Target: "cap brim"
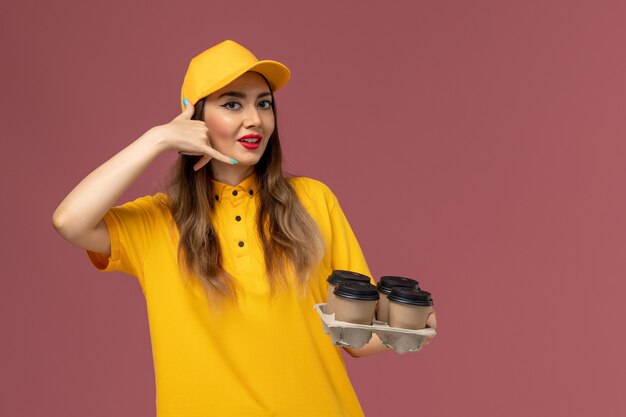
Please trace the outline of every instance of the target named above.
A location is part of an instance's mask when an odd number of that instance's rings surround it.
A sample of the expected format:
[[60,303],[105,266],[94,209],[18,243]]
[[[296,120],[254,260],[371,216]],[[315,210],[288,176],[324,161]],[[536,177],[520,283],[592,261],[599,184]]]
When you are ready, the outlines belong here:
[[[286,66],[276,61],[270,60],[262,60],[256,62],[251,65],[241,68],[209,86],[205,86],[204,90],[197,89],[192,92],[188,92],[188,98],[194,106],[200,99],[208,96],[226,86],[238,78],[245,73],[251,71],[259,73],[267,79],[273,92],[275,92],[287,83],[290,77],[290,71]],[[182,102],[184,91],[181,90],[181,107],[184,112],[185,107]]]
[[210,90],[202,93],[200,98],[205,97],[226,86],[238,78],[245,73],[250,71],[257,72],[265,77],[268,81],[273,93],[286,84],[290,77],[290,72],[288,68],[279,62],[270,60],[263,60],[256,62],[252,65],[238,69],[236,72],[229,74],[229,75],[213,85]]
[[244,72],[251,71],[258,72],[266,78],[270,84],[272,91],[276,91],[286,84],[290,77],[290,71],[286,66],[276,61],[268,60],[263,60],[256,63]]

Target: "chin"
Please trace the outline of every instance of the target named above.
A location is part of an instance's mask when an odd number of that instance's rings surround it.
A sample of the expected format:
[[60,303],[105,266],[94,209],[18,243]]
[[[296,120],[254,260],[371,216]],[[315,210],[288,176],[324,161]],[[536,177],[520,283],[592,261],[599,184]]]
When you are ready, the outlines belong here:
[[236,159],[240,165],[244,164],[249,165],[256,165],[260,160],[264,152],[251,152],[247,151],[247,152],[234,153],[232,157]]
[[242,166],[253,166],[257,164],[260,160],[262,158],[258,157],[250,157],[249,155],[244,157],[239,158],[235,155],[235,159],[237,159],[238,163],[237,165]]

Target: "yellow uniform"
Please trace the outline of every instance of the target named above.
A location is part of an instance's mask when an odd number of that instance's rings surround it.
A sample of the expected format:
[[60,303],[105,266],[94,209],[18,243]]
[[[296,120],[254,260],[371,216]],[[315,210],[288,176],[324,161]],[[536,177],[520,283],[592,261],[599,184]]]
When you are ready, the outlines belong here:
[[300,298],[294,287],[270,299],[262,248],[257,234],[256,219],[258,182],[254,173],[236,187],[214,181],[216,227],[223,255],[224,267],[239,283],[240,292],[239,305],[227,308],[221,316],[211,314],[201,284],[194,279],[186,280],[178,273],[177,258],[178,231],[167,208],[158,203],[158,198],[167,198],[164,194],[143,197],[110,210],[104,217],[111,239],[111,256],[87,252],[94,266],[103,271],[121,271],[137,277],[146,299],[155,371],[157,417],[232,417],[275,416],[303,417],[364,416],[348,376],[340,351],[323,332],[321,321],[312,305],[326,301],[327,293],[326,279],[333,269],[351,270],[371,276],[358,243],[332,191],[321,182],[303,177],[289,179],[304,206],[315,220],[326,243],[325,255],[310,283],[306,298]]

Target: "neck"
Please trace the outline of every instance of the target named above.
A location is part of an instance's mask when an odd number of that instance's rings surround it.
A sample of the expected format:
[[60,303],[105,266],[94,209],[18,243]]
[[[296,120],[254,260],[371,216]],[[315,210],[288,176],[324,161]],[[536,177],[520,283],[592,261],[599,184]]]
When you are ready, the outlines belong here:
[[217,181],[231,186],[235,186],[241,183],[246,178],[254,172],[254,166],[247,166],[226,164],[220,161],[212,160],[210,161],[213,177],[213,179]]

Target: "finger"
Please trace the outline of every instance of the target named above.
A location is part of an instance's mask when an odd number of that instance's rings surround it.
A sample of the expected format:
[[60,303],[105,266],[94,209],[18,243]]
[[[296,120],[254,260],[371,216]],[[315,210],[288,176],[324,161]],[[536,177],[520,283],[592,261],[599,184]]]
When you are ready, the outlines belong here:
[[207,155],[203,155],[194,165],[194,168],[193,166],[194,171],[197,171],[207,164],[212,158],[211,157]]
[[221,153],[210,147],[207,147],[205,150],[207,156],[228,164],[232,164],[233,165],[238,163],[238,161]]
[[437,325],[437,322],[435,312],[433,311],[434,312],[429,313],[426,324],[427,326],[428,327],[432,327],[430,328],[436,329]]
[[434,337],[430,336],[429,336],[425,338],[420,345],[420,348],[422,348],[430,344]]
[[192,118],[195,109],[193,104],[189,101],[185,102],[187,103],[184,111],[172,120],[189,120]]
[[189,152],[179,151],[177,152],[181,155],[190,156],[198,156],[205,155],[202,153],[197,153],[199,152],[193,153],[195,152]]

